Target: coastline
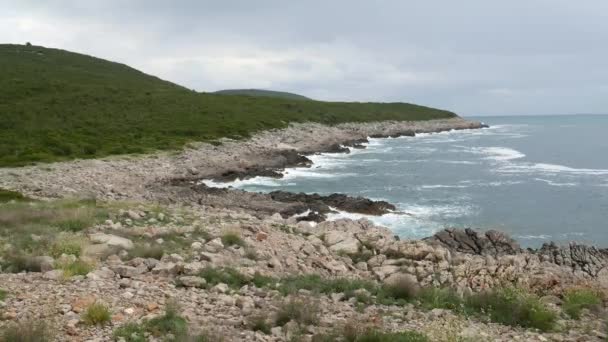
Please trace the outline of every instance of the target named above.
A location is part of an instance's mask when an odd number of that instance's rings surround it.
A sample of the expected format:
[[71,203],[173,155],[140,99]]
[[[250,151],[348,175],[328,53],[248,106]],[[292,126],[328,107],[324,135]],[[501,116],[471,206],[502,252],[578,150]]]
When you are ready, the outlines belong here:
[[[217,331],[231,341],[289,341],[300,326],[288,323],[263,333],[250,328],[250,321],[259,316],[269,321],[284,306],[297,300],[307,307],[316,307],[324,323],[307,327],[306,335],[325,333],[347,322],[375,322],[382,330],[415,329],[441,342],[447,328],[452,336],[500,341],[521,340],[571,340],[602,341],[604,317],[586,313],[585,324],[567,317],[553,323],[560,330],[546,331],[491,323],[479,316],[464,317],[446,307],[427,309],[414,300],[383,302],[366,288],[356,288],[357,296],[341,285],[320,294],[304,286],[289,294],[280,293],[278,285],[293,279],[313,279],[313,284],[336,281],[340,284],[370,284],[370,289],[402,285],[417,294],[425,289],[448,289],[458,296],[468,296],[510,286],[524,289],[553,311],[562,313],[562,299],[571,289],[590,288],[608,295],[608,250],[582,245],[557,246],[549,243],[536,250],[523,250],[516,241],[502,232],[447,229],[425,239],[401,240],[390,230],[363,219],[317,220],[309,214],[346,204],[353,210],[390,211],[390,204],[336,194],[323,197],[282,192],[263,194],[233,189],[209,188],[200,183],[200,179],[226,179],[278,173],[291,165],[308,165],[302,155],[324,151],[344,151],[342,144],[351,144],[354,149],[368,136],[390,136],[482,127],[480,123],[460,119],[420,123],[346,125],[334,128],[315,124],[298,124],[284,130],[263,133],[246,141],[226,141],[220,146],[203,144],[176,154],[68,162],[17,169],[0,169],[0,186],[44,201],[14,209],[30,211],[38,208],[49,213],[56,197],[69,201],[70,197],[101,200],[69,202],[66,208],[80,214],[103,208],[103,219],[79,231],[51,233],[45,238],[82,242],[77,255],[31,255],[40,267],[33,271],[0,274],[0,286],[8,293],[0,326],[31,317],[51,322],[62,339],[111,340],[112,330],[83,324],[80,315],[90,303],[102,302],[114,313],[109,324],[118,327],[127,322],[144,322],[157,317],[173,302],[179,302],[188,324],[205,333]],[[92,266],[76,276],[61,269],[65,263],[78,261]],[[233,285],[231,278],[213,279],[227,274],[240,280]],[[256,283],[262,276],[271,279],[265,284]],[[298,219],[308,217],[317,224]]]

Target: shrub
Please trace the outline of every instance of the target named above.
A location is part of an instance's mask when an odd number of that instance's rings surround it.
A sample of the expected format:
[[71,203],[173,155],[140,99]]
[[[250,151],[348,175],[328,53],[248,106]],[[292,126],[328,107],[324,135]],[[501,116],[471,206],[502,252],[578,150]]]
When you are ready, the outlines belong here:
[[49,342],[53,340],[53,337],[51,331],[45,323],[40,321],[27,321],[16,324],[10,325],[0,332],[0,341],[7,342]]
[[332,342],[337,341],[360,342],[427,342],[431,341],[424,335],[413,331],[389,332],[384,332],[372,327],[360,327],[358,324],[348,324],[336,332],[326,334],[319,334],[312,337],[312,342]]
[[136,257],[145,258],[151,258],[159,260],[161,259],[164,253],[164,250],[162,246],[158,245],[141,244],[137,244],[128,253],[131,258],[138,258]]
[[365,280],[342,278],[324,278],[318,275],[310,274],[283,278],[280,282],[279,291],[285,295],[290,294],[294,294],[298,292],[298,290],[303,289],[317,293],[329,294],[334,293],[345,293],[347,297],[351,297],[355,295],[355,291],[361,289],[365,289],[371,292],[375,291],[376,287],[374,283]]
[[113,333],[113,338],[115,341],[134,342],[145,342],[148,340],[145,336],[146,331],[144,326],[140,324],[132,323],[127,323],[117,328]]
[[111,315],[108,307],[101,303],[96,302],[88,306],[85,312],[82,317],[85,324],[90,325],[103,325],[107,323],[111,320]]
[[6,255],[4,256],[4,260],[2,263],[2,267],[5,272],[13,273],[26,272],[41,272],[41,267],[40,262],[34,256],[28,255],[18,252],[11,251]]
[[392,302],[407,301],[414,299],[418,294],[420,290],[419,285],[415,282],[411,280],[407,277],[401,277],[389,283],[383,285],[380,290],[378,295],[381,302],[390,303]]
[[237,232],[226,232],[221,236],[221,240],[224,245],[229,246],[239,246],[244,247],[245,243],[241,237]]
[[221,283],[223,283],[233,288],[239,288],[249,283],[250,280],[244,275],[232,268],[221,268],[207,267],[199,273],[199,276],[205,279],[207,283],[212,286]]
[[282,303],[276,313],[275,322],[275,326],[282,326],[293,320],[300,325],[313,325],[318,323],[319,308],[317,303],[304,300],[305,299],[297,299],[294,298]]
[[265,334],[270,334],[271,330],[271,326],[269,323],[268,318],[264,315],[255,315],[250,318],[248,322],[248,326],[250,330],[255,331],[259,331]]
[[81,255],[83,242],[82,239],[77,238],[73,237],[61,237],[54,242],[50,247],[49,254],[55,258],[59,258],[62,254],[71,255],[78,257]]
[[57,227],[64,231],[74,232],[78,232],[90,226],[91,222],[83,219],[77,218],[73,218],[71,219],[67,219],[59,221],[56,223]]
[[0,301],[1,301],[5,300],[7,295],[7,291],[2,289],[0,289]]
[[59,266],[64,272],[64,277],[70,277],[78,275],[86,275],[93,270],[93,266],[86,262],[82,260],[78,260]]
[[161,316],[154,318],[147,322],[145,329],[155,336],[164,336],[168,334],[172,334],[177,338],[182,338],[188,336],[188,326],[186,321],[179,313],[179,306],[175,303],[172,302],[167,304],[165,309],[165,313]]
[[462,297],[457,294],[456,291],[450,288],[442,288],[430,287],[428,288],[424,288],[420,290],[418,295],[418,299],[423,307],[427,309],[441,308],[443,309],[458,310],[462,309],[463,301]]
[[484,313],[493,321],[502,324],[527,328],[534,328],[544,331],[548,331],[552,329],[557,318],[556,313],[552,311],[542,304],[536,296],[524,293],[522,290],[508,287],[475,294],[468,296],[465,300],[465,311],[471,312]]
[[579,319],[582,309],[596,309],[601,305],[602,301],[600,297],[597,292],[590,289],[582,289],[572,289],[566,292],[563,302],[562,307],[563,311],[567,314],[574,319]]
[[11,201],[25,201],[29,200],[29,199],[18,192],[7,190],[0,188],[0,203],[3,203]]

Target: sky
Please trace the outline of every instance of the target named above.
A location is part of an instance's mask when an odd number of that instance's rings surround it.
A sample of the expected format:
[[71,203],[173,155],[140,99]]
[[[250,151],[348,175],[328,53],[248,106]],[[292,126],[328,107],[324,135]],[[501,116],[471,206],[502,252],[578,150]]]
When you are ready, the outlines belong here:
[[608,0],[518,0],[500,1],[478,0],[393,0],[314,0],[298,1],[282,0],[162,1],[116,0],[58,1],[0,0],[0,43],[25,43],[65,49],[127,64],[142,71],[199,91],[210,91],[235,88],[257,88],[290,91],[321,100],[355,101],[408,102],[452,110],[464,116],[587,113],[608,113]]

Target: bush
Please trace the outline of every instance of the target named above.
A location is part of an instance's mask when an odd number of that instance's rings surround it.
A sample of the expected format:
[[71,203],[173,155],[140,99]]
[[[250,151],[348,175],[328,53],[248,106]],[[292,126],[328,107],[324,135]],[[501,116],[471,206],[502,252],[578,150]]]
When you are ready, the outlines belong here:
[[556,313],[552,311],[542,304],[536,296],[525,293],[521,290],[513,288],[503,288],[475,294],[468,296],[465,300],[465,311],[487,314],[491,321],[512,326],[520,326],[526,328],[534,328],[544,331],[548,331],[552,329],[557,318]]
[[325,294],[338,293],[345,293],[347,297],[353,297],[356,290],[363,289],[374,292],[376,288],[375,284],[369,281],[356,279],[340,278],[324,278],[318,275],[312,274],[307,275],[303,275],[288,277],[281,279],[279,287],[279,291],[285,295],[297,293],[301,288],[312,292]]
[[82,317],[85,324],[90,325],[103,325],[107,323],[111,320],[111,315],[108,307],[103,304],[97,302],[88,306],[85,312]]
[[271,330],[271,326],[269,323],[268,318],[264,315],[255,315],[250,318],[248,322],[248,326],[250,330],[255,331],[259,331],[265,334],[270,334]]
[[244,247],[245,243],[237,232],[226,232],[221,236],[221,240],[224,245],[229,246],[239,246]]
[[148,245],[150,244],[143,245],[139,244],[134,246],[135,247],[128,252],[131,258],[138,258],[136,257],[145,258],[151,258],[159,260],[161,259],[164,253],[163,247],[159,245]]
[[317,303],[312,302],[301,299],[292,298],[292,299],[282,303],[276,313],[275,322],[275,326],[282,326],[293,320],[300,325],[313,325],[318,323],[319,308]]
[[11,201],[25,201],[29,200],[28,198],[24,196],[20,193],[19,192],[11,191],[0,188],[0,203],[3,203]]
[[62,220],[56,223],[57,227],[64,231],[74,232],[78,232],[90,226],[91,222],[83,219],[73,218],[75,219],[70,219]]
[[418,284],[407,277],[401,277],[389,283],[383,285],[380,290],[378,296],[381,302],[389,304],[393,302],[408,301],[415,299],[419,292],[420,288]]
[[11,325],[10,325],[0,332],[0,341],[5,342],[49,342],[53,340],[53,337],[51,331],[45,323],[40,321],[29,321]]
[[60,266],[60,267],[64,272],[64,277],[70,277],[78,275],[86,275],[93,270],[93,266],[86,262],[81,260],[77,260]]
[[208,285],[212,286],[221,283],[223,283],[233,288],[239,288],[249,283],[250,279],[236,270],[232,268],[221,268],[207,267],[199,273],[199,276],[205,279]]
[[61,237],[52,244],[50,248],[49,254],[55,258],[59,258],[62,254],[71,255],[78,257],[81,255],[83,242],[81,239],[72,237]]
[[601,299],[597,292],[590,289],[582,289],[572,289],[566,292],[563,302],[562,307],[563,311],[567,314],[574,319],[579,319],[582,309],[597,309],[602,303]]
[[134,342],[145,342],[148,340],[145,336],[145,327],[142,325],[134,323],[127,323],[117,328],[113,333],[113,338],[115,341]]
[[327,334],[321,334],[313,336],[312,342],[332,342],[337,341],[360,342],[427,342],[431,341],[424,335],[413,331],[389,332],[384,332],[372,327],[361,327],[356,324],[348,324],[339,331]]
[[31,272],[41,272],[41,267],[40,262],[34,256],[28,255],[18,252],[11,251],[8,254],[4,256],[4,260],[1,265],[3,270],[8,273]]
[[165,310],[165,313],[161,316],[154,318],[147,322],[145,329],[155,336],[164,336],[170,334],[174,335],[177,338],[182,338],[188,336],[188,326],[186,321],[179,313],[179,306],[175,303],[168,303]]
[[456,291],[450,288],[442,288],[430,287],[421,289],[418,295],[418,299],[421,304],[421,306],[427,309],[432,309],[437,308],[453,310],[457,311],[462,309],[463,301],[462,297],[456,293]]
[[7,295],[7,291],[2,289],[0,289],[0,301],[1,301],[5,300]]

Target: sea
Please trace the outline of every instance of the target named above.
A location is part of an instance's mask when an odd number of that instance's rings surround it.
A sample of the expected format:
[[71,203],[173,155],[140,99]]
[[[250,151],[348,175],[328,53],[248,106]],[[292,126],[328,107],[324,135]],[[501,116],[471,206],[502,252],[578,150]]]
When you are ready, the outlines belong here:
[[471,228],[482,230],[496,229],[508,233],[525,247],[539,247],[542,243],[552,241],[562,244],[572,241],[608,248],[608,115],[556,115],[541,116],[470,117],[490,125],[487,129],[455,131],[396,138],[369,139],[365,149],[353,149],[351,153],[329,153],[310,156],[314,163],[312,167],[286,169],[282,179],[260,177],[222,184],[250,191],[267,192],[278,190],[323,194],[340,193],[389,201],[397,206],[397,211],[381,216],[369,216],[340,212],[330,215],[330,219],[364,217],[389,228],[402,238],[421,238],[429,236],[446,227]]

